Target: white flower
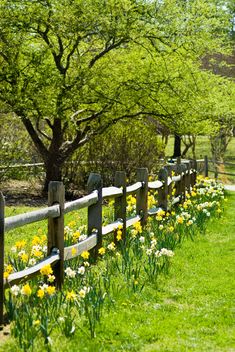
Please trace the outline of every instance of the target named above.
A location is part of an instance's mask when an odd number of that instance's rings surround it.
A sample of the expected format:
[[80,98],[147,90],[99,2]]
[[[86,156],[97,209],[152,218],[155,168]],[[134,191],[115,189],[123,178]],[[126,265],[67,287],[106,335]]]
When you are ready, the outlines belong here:
[[85,271],[85,267],[83,266],[82,266],[78,268],[78,274],[83,275],[84,275]]
[[151,249],[155,248],[156,244],[157,244],[157,240],[155,239],[154,238],[151,242]]
[[55,280],[55,276],[53,275],[48,275],[48,279],[47,277],[48,282],[53,283]]
[[159,229],[162,230],[163,230],[164,226],[161,224],[160,226],[159,224]]
[[36,263],[36,259],[34,258],[30,258],[29,263],[30,266],[34,266]]
[[18,296],[20,292],[20,287],[16,285],[13,285],[10,290],[13,295],[14,296]]
[[87,235],[82,234],[81,236],[80,234],[79,241],[80,242],[86,239],[87,237]]
[[71,278],[74,278],[76,275],[76,271],[73,270],[69,267],[68,266],[65,270],[66,275]]
[[114,242],[112,242],[107,246],[108,250],[115,251],[116,247]]
[[155,253],[156,258],[157,257],[161,257],[162,254],[158,249]]
[[171,250],[165,249],[167,248],[162,248],[160,252],[161,252],[161,255],[164,255],[170,257],[174,256],[174,252]]
[[78,294],[80,298],[84,298],[85,297],[88,292],[89,294],[90,288],[91,287],[88,287],[84,286],[78,293]]
[[143,243],[145,242],[145,237],[143,236],[142,235],[139,239],[140,242]]
[[59,317],[58,320],[60,322],[64,322],[65,321],[64,317]]
[[18,254],[19,258],[20,257],[26,253],[25,250],[21,250]]
[[69,226],[65,226],[64,231],[65,229],[65,232],[69,234],[70,232],[70,235],[73,231]]
[[18,252],[17,251],[17,249],[14,245],[12,248],[11,246],[11,251],[14,253]]
[[41,285],[39,286],[41,290],[42,289],[43,291],[47,291],[48,285],[46,284]]
[[149,257],[152,253],[152,249],[151,248],[146,250],[146,253]]
[[75,326],[73,325],[71,330],[70,333],[73,334],[75,330]]
[[53,341],[50,336],[46,336],[48,337],[46,338],[48,342],[49,345],[52,345],[53,343]]

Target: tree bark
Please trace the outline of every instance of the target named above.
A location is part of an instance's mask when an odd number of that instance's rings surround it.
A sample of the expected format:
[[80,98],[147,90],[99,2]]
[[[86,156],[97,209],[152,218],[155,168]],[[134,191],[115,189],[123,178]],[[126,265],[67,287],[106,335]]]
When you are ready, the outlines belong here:
[[175,133],[174,138],[174,149],[172,158],[182,157],[181,156],[181,136]]
[[52,181],[62,181],[62,169],[64,162],[60,160],[55,156],[57,155],[53,155],[53,156],[48,158],[48,159],[45,163],[45,173],[46,173],[44,182],[43,191],[45,193],[47,193],[48,189],[49,182]]

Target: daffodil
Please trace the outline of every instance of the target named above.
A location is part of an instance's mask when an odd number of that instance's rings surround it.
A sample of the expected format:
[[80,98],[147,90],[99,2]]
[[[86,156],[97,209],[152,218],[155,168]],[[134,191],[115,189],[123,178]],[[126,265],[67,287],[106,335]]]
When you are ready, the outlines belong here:
[[72,290],[73,291],[68,291],[66,294],[66,300],[69,301],[73,301],[77,298],[77,294]]
[[48,276],[52,274],[53,274],[53,272],[52,268],[50,264],[49,264],[45,265],[45,266],[41,268],[40,273],[44,276]]
[[85,260],[87,260],[89,258],[90,254],[88,251],[83,251],[81,255],[81,257]]
[[24,285],[21,290],[21,294],[26,296],[30,296],[32,294],[32,290],[29,284],[28,283]]
[[98,249],[98,252],[100,255],[104,255],[106,250],[104,249],[106,248],[102,247]]
[[45,295],[45,294],[44,290],[40,288],[37,292],[37,298],[38,296],[41,300]]
[[46,291],[49,296],[50,296],[54,295],[56,290],[55,286],[48,286]]

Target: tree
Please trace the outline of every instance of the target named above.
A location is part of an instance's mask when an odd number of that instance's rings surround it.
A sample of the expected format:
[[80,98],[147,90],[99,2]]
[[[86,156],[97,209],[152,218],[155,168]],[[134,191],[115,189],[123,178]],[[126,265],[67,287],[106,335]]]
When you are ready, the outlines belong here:
[[60,180],[62,165],[74,151],[103,129],[109,124],[104,117],[110,110],[115,108],[119,87],[117,87],[106,96],[102,95],[100,84],[96,85],[98,79],[108,79],[109,72],[102,63],[97,69],[97,63],[112,52],[124,47],[137,36],[137,28],[141,30],[141,14],[143,10],[141,2],[136,2],[127,0],[119,1],[58,1],[54,0],[36,1],[25,0],[20,2],[11,0],[4,2],[1,6],[1,62],[2,72],[0,77],[1,81],[1,95],[6,107],[17,114],[23,123],[45,164],[46,172],[45,188],[50,180]]
[[[195,74],[200,76],[199,59],[207,50],[219,50],[223,41],[223,11],[214,6],[212,1],[187,2],[187,6],[180,1],[108,0],[21,0],[6,0],[1,3],[0,54],[0,96],[5,110],[12,111],[20,118],[45,164],[46,172],[45,190],[50,180],[61,180],[63,164],[77,149],[121,119],[148,116],[154,117],[177,133],[190,129],[193,121],[198,121],[198,113],[205,118],[205,114],[200,107],[202,91],[195,83]],[[206,91],[211,91],[208,83]],[[218,36],[213,35],[217,30]]]

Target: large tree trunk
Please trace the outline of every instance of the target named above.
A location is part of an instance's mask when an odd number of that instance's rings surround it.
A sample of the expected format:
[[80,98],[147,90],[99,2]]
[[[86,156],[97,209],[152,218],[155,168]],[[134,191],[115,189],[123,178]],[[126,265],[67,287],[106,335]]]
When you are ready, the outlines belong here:
[[43,191],[45,193],[47,193],[48,189],[49,182],[52,181],[62,181],[62,168],[64,163],[58,158],[57,158],[55,154],[53,157],[48,158],[48,159],[45,163],[45,173],[46,173],[44,182]]
[[172,158],[176,158],[181,156],[181,136],[177,134],[175,134],[174,137],[174,150]]

